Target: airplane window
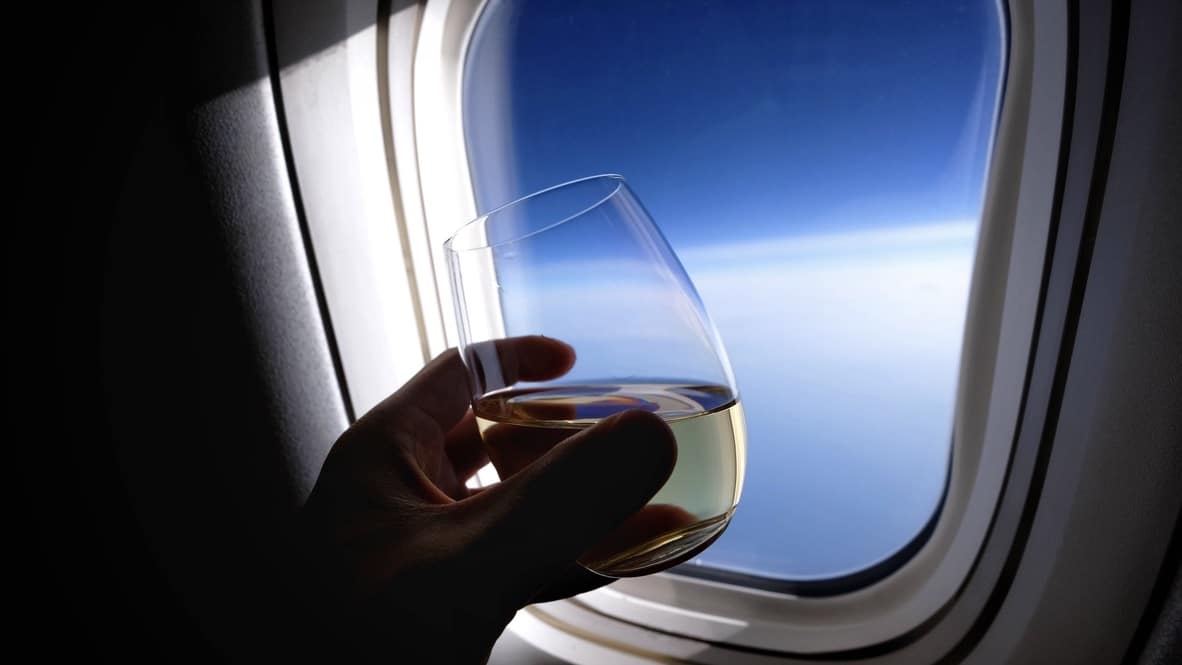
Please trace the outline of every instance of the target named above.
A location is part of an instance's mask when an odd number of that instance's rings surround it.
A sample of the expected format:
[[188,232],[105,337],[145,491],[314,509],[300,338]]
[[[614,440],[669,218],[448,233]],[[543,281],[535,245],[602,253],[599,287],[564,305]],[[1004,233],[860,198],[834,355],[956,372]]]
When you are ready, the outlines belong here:
[[771,580],[818,580],[850,575],[881,563],[919,537],[939,512],[952,448],[952,418],[968,290],[1003,75],[1005,16],[996,0],[744,2],[689,0],[682,2],[491,0],[477,24],[466,59],[463,87],[464,129],[478,208],[485,211],[534,191],[578,177],[611,172],[623,174],[647,205],[689,271],[728,349],[747,412],[749,439],[747,478],[741,503],[729,531],[683,571],[702,567]]

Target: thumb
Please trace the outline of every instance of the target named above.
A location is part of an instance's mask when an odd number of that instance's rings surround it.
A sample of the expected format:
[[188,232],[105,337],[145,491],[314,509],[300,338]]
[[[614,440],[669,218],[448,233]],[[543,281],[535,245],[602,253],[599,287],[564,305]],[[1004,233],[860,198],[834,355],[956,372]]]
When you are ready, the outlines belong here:
[[610,417],[562,442],[524,470],[461,503],[475,523],[476,537],[485,562],[501,572],[501,578],[514,587],[509,595],[526,600],[631,515],[643,507],[668,479],[677,457],[676,442],[667,424],[657,416],[643,411],[630,411]]

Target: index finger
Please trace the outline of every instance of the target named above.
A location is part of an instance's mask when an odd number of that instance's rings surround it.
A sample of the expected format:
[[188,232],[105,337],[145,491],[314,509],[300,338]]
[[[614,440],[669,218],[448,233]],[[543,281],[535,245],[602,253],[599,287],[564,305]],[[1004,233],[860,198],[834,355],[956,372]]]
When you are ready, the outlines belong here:
[[530,335],[484,341],[469,345],[465,350],[465,360],[473,381],[473,394],[479,395],[510,386],[520,381],[542,381],[559,377],[568,372],[575,362],[575,352],[571,346],[559,340],[539,335]]
[[[411,419],[420,414],[437,429],[440,438],[464,417],[473,396],[494,389],[511,385],[519,380],[545,380],[565,374],[574,363],[574,350],[568,345],[554,338],[532,335],[492,340],[469,345],[466,350],[469,360],[467,368],[455,349],[450,349],[431,361],[405,384],[359,419],[358,424],[385,428],[406,426],[423,418]],[[508,382],[493,388],[486,387],[484,380],[491,368],[496,368],[496,376]]]

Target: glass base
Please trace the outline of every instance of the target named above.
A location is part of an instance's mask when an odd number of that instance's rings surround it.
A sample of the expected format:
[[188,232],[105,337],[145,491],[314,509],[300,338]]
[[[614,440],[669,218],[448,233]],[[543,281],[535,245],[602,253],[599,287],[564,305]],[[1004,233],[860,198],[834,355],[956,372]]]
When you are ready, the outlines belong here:
[[592,572],[609,577],[634,577],[658,572],[688,560],[702,551],[721,535],[729,524],[734,511],[733,509],[723,514],[694,523],[643,544],[595,561],[580,560],[579,564]]

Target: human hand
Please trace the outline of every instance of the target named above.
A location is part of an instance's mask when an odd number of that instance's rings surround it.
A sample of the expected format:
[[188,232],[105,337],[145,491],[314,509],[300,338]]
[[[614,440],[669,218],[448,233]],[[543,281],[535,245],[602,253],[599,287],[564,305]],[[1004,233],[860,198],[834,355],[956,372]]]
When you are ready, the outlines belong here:
[[[489,460],[469,406],[468,376],[456,350],[451,350],[436,358],[399,390],[362,417],[335,442],[301,515],[302,574],[313,576],[318,590],[310,600],[318,625],[338,657],[405,662],[484,663],[494,642],[517,610],[530,603],[570,596],[613,581],[580,568],[575,559],[632,525],[644,524],[642,508],[668,478],[676,458],[676,446],[668,426],[657,416],[635,410],[616,415],[564,440],[489,441],[503,482],[469,491],[464,482]],[[512,373],[506,381],[552,379],[567,372],[575,358],[567,345],[544,337],[519,337],[496,342],[503,370]],[[649,507],[656,521],[669,520],[659,507]]]

